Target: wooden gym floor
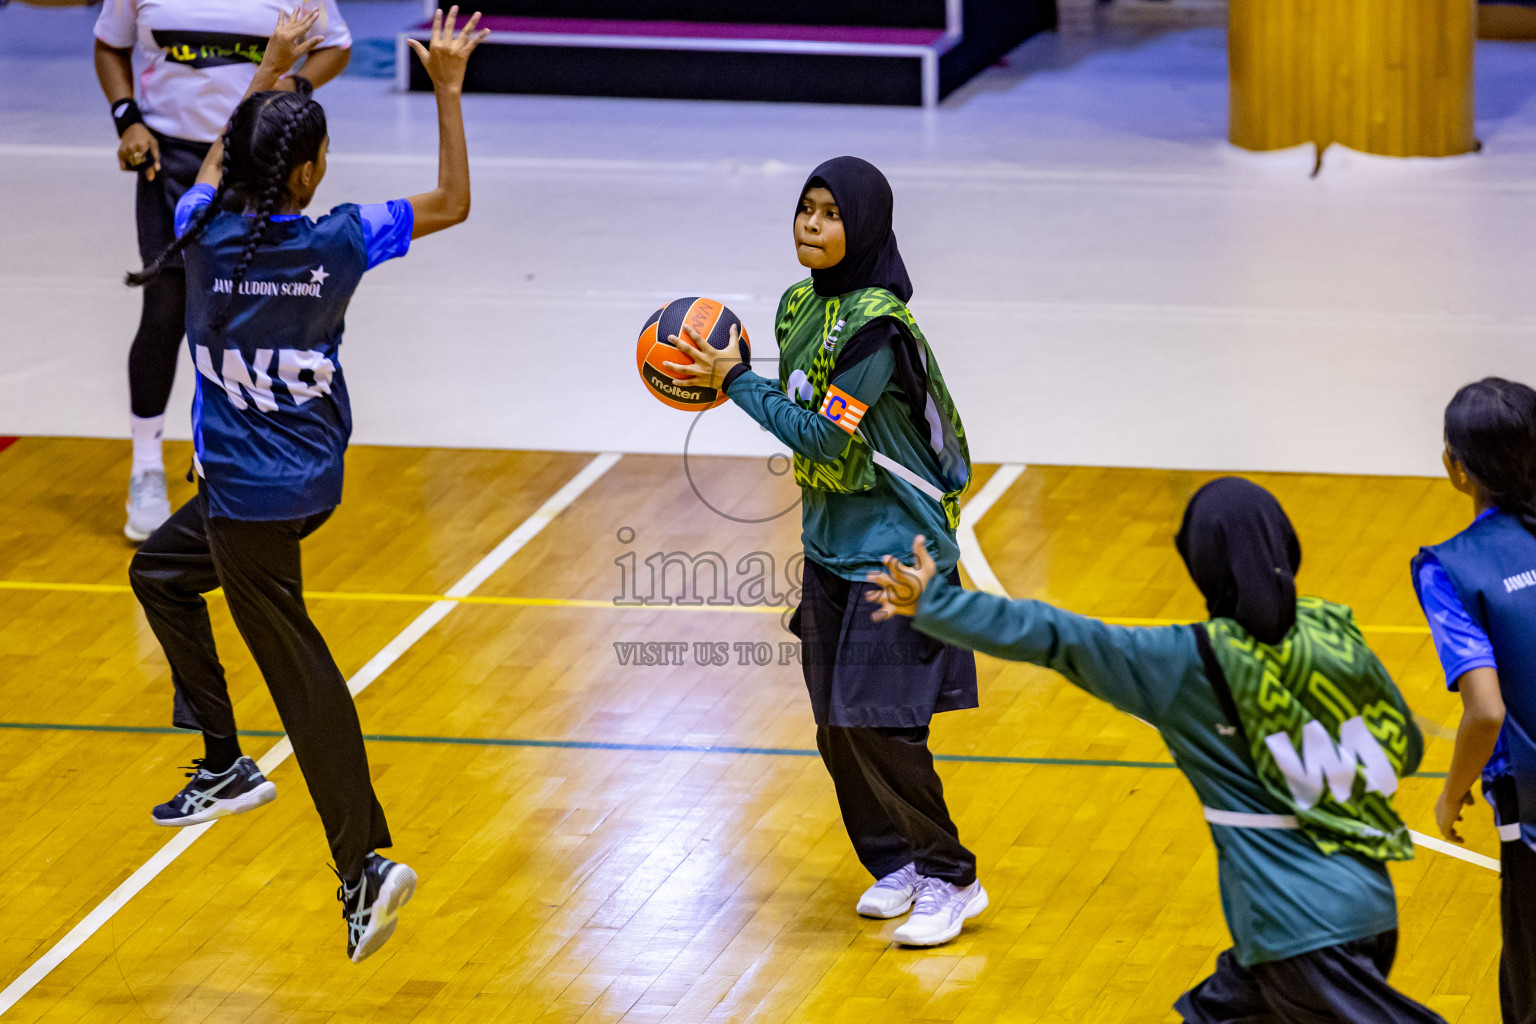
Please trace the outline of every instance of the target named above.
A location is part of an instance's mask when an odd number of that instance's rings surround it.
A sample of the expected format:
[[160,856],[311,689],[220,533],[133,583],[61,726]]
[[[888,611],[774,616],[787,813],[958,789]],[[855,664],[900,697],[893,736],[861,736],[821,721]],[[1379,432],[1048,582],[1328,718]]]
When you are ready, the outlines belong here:
[[[346,502],[305,551],[313,613],[349,677],[384,650],[399,656],[358,698],[377,785],[402,858],[423,877],[395,939],[365,965],[350,965],[319,823],[291,758],[274,772],[281,799],[265,809],[212,826],[18,1001],[8,1021],[631,1021],[1132,1022],[1173,1020],[1171,1001],[1205,974],[1228,941],[1217,901],[1214,855],[1197,803],[1153,732],[1037,669],[980,658],[982,708],[936,718],[933,741],[962,836],[975,848],[993,905],[953,944],[926,952],[891,946],[892,923],[859,919],[851,904],[868,881],[851,853],[819,761],[797,667],[778,664],[783,615],[768,608],[613,607],[631,564],[646,595],[651,553],[718,551],[733,575],[753,551],[770,555],[780,578],[798,546],[797,514],[748,525],[709,512],[689,484],[739,519],[762,518],[794,501],[792,484],[748,460],[624,456],[402,654],[392,640],[593,460],[582,454],[363,447],[351,452]],[[0,952],[0,985],[10,984],[175,837],[148,819],[201,745],[169,728],[170,674],[125,582],[131,550],[119,537],[127,442],[24,438],[0,453]],[[1186,497],[1211,473],[1029,467],[976,526],[979,545],[1007,590],[1101,616],[1190,620],[1204,612],[1170,542]],[[1411,827],[1427,832],[1457,717],[1407,580],[1415,548],[1454,533],[1470,512],[1445,482],[1417,478],[1257,475],[1286,505],[1304,541],[1303,590],[1349,603],[1430,732],[1425,776],[1404,782],[1398,801]],[[1486,867],[1424,850],[1394,870],[1403,917],[1395,982],[1457,1023],[1497,1021],[1498,877]],[[213,614],[249,753],[264,753],[281,731],[262,683],[217,597]],[[685,664],[621,664],[629,642],[686,642]],[[1498,854],[1486,810],[1471,821],[1471,849]],[[725,644],[730,665],[699,666],[692,644]],[[769,652],[769,665],[737,665],[738,651]],[[171,444],[168,464],[184,466],[187,446]]]

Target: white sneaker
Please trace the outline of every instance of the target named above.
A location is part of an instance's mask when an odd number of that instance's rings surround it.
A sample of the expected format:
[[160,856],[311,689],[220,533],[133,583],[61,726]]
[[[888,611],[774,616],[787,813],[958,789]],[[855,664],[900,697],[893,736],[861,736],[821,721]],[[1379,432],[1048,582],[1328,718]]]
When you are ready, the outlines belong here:
[[131,477],[126,508],[128,518],[124,530],[125,535],[134,542],[142,542],[157,530],[170,516],[171,512],[164,470],[146,470]]
[[914,864],[909,864],[881,878],[860,897],[856,909],[860,915],[874,918],[887,919],[903,915],[911,906],[921,877],[917,872]]
[[893,939],[900,944],[915,946],[934,946],[953,940],[961,931],[964,921],[981,913],[988,906],[988,895],[977,880],[964,889],[937,878],[921,877],[913,913],[893,934]]

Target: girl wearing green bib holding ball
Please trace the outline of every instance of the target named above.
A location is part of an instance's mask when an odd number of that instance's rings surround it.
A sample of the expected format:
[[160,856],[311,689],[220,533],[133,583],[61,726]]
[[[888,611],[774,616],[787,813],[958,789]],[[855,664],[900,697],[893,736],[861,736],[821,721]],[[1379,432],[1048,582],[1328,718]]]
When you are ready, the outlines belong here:
[[794,223],[797,257],[812,275],[784,293],[775,321],[781,366],[777,381],[754,374],[742,357],[735,332],[727,349],[715,350],[695,335],[667,339],[693,360],[666,366],[683,384],[722,388],[733,401],[792,450],[796,482],[802,487],[804,570],[802,600],[789,625],[801,639],[803,670],[817,726],[818,746],[833,782],[855,853],[877,881],[857,902],[858,913],[881,919],[912,914],[894,933],[898,943],[925,946],[947,942],[988,903],[976,876],[975,856],[960,843],[927,743],[932,714],[978,706],[974,655],[919,634],[905,618],[874,623],[865,604],[866,575],[881,568],[883,557],[907,553],[914,533],[934,538],[929,551],[941,572],[958,585],[955,527],[970,468],[963,427],[929,345],[905,304],[913,292],[891,226],[893,195],[882,173],[864,160],[841,156],[818,167],[801,190]]

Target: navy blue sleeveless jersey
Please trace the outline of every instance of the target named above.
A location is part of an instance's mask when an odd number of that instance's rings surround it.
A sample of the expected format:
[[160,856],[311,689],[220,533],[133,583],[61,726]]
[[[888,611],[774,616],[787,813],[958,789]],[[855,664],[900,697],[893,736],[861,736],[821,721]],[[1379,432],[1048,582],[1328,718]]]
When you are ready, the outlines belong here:
[[1508,748],[1509,770],[1514,777],[1519,810],[1521,839],[1536,848],[1536,538],[1515,518],[1498,512],[1481,518],[1450,540],[1422,550],[1413,563],[1414,579],[1431,559],[1438,561],[1452,583],[1462,606],[1491,641],[1506,712],[1503,739]]
[[[414,218],[408,201],[371,206],[343,205],[316,221],[298,215],[275,217],[235,295],[231,293],[233,272],[243,250],[252,218],[229,212],[218,212],[198,242],[186,248],[188,342],[198,373],[193,406],[194,462],[203,481],[211,515],[242,520],[291,520],[333,509],[341,500],[344,456],[352,425],[346,384],[339,357],[347,306],[365,271],[387,259],[407,252]],[[176,227],[179,235],[215,192],[203,184],[190,189],[177,208]],[[209,325],[228,306],[231,314],[224,331],[215,333]]]

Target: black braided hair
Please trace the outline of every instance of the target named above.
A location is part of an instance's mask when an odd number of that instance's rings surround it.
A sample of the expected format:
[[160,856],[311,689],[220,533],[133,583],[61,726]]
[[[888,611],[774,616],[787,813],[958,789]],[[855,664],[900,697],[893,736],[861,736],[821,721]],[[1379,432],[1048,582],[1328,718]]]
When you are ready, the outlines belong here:
[[267,232],[275,209],[285,192],[287,162],[294,128],[294,121],[290,119],[281,124],[272,143],[273,162],[264,166],[259,190],[252,195],[256,217],[251,221],[244,247],[233,271],[229,298],[210,323],[210,329],[215,333],[222,333],[232,313],[233,304],[253,260],[257,249]]
[[1460,388],[1445,411],[1445,443],[1451,455],[1484,491],[1500,511],[1519,519],[1528,531],[1536,536],[1536,390],[1520,383],[1492,376]]
[[233,274],[230,297],[209,326],[217,333],[222,332],[232,314],[233,304],[258,249],[268,233],[273,213],[287,194],[287,182],[294,167],[318,158],[327,133],[325,111],[311,98],[312,88],[306,80],[296,78],[294,92],[270,91],[252,94],[235,110],[224,136],[223,174],[215,198],[201,211],[186,233],[140,273],[129,275],[129,284],[142,284],[161,270],[171,254],[198,239],[223,206],[254,213],[244,247]]
[[223,138],[222,174],[219,185],[211,201],[199,210],[186,231],[172,242],[153,260],[140,270],[127,272],[125,282],[131,286],[141,286],[160,275],[173,255],[200,238],[219,210],[229,190],[231,151],[230,131],[227,126]]
[[235,302],[257,250],[269,231],[272,215],[287,192],[288,177],[295,166],[318,158],[327,132],[323,109],[311,97],[307,81],[299,80],[294,92],[264,92],[253,95],[237,110],[230,124],[236,140],[237,155],[231,166],[232,186],[245,202],[245,210],[255,213],[241,254],[232,275],[229,297],[209,325],[213,333],[222,333],[232,315]]

